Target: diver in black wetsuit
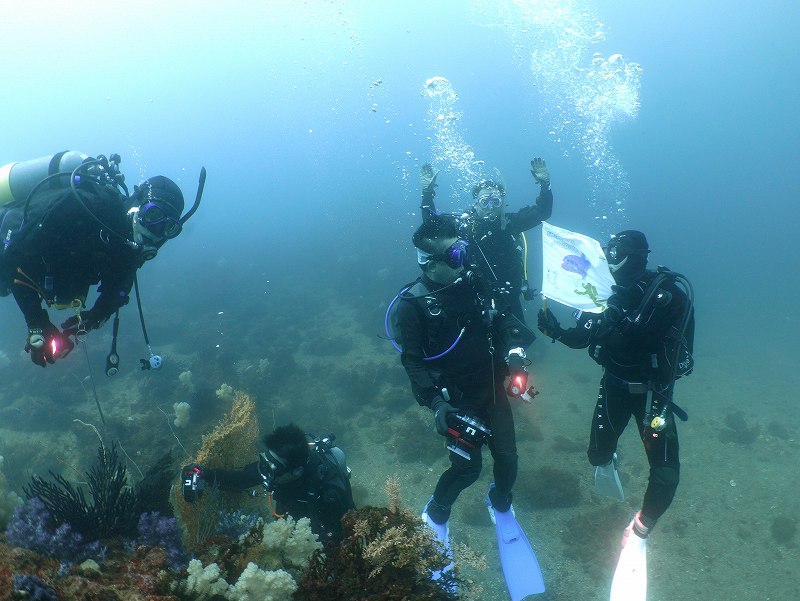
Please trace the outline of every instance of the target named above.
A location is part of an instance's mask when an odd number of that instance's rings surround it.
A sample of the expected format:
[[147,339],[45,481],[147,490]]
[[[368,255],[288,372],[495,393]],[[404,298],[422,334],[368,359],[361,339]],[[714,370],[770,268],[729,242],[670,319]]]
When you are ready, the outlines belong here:
[[[517,318],[524,321],[524,315],[520,298],[532,299],[535,293],[528,287],[525,252],[528,248],[523,233],[541,224],[552,215],[553,196],[550,186],[550,175],[544,160],[535,157],[531,162],[531,173],[540,187],[540,192],[534,205],[524,207],[516,212],[507,212],[504,185],[484,178],[475,185],[472,191],[473,203],[469,210],[460,217],[462,236],[470,242],[477,260],[476,265],[486,279],[492,282],[497,294],[503,297]],[[436,176],[431,165],[427,164],[421,168],[422,201],[421,206],[423,222],[436,214],[435,201]]]
[[[508,311],[494,309],[488,292],[491,288],[467,267],[468,243],[460,238],[457,219],[450,215],[434,215],[426,219],[413,238],[423,276],[399,295],[396,318],[402,361],[417,402],[433,410],[435,430],[442,436],[452,435],[454,414],[475,418],[489,429],[488,446],[494,460],[494,485],[489,494],[492,506],[503,513],[510,509],[518,464],[513,417],[504,381],[511,371],[522,368],[524,349],[533,341],[534,335],[521,321]],[[448,521],[452,505],[461,492],[477,480],[481,470],[481,446],[485,439],[450,452],[450,467],[441,476],[425,513],[435,524],[444,526]]]
[[[202,186],[191,210],[182,216],[185,198],[177,184],[164,176],[151,177],[135,187],[130,195],[119,167],[120,155],[92,157],[70,150],[39,159],[6,165],[0,171],[0,296],[13,295],[27,323],[26,350],[35,364],[44,367],[67,355],[75,347],[71,338],[99,328],[129,301],[137,270],[154,257],[163,244],[181,233],[183,225],[199,206]],[[51,322],[49,307],[72,310],[72,314],[58,327]],[[90,287],[99,284],[98,294],[91,308],[85,309]]]
[[266,451],[261,453],[258,460],[238,470],[208,469],[195,464],[182,469],[182,491],[184,499],[191,504],[197,499],[207,485],[226,491],[242,491],[263,486],[269,497],[271,504],[274,499],[273,514],[279,518],[288,513],[295,519],[310,518],[312,530],[324,541],[340,542],[342,535],[341,517],[350,509],[354,508],[349,473],[342,450],[334,444],[331,436],[318,440],[310,440],[298,426],[290,424],[278,428],[264,438]]
[[605,250],[610,270],[617,284],[602,314],[579,313],[577,326],[564,330],[549,309],[540,310],[538,318],[539,329],[548,336],[572,348],[588,348],[590,356],[604,368],[592,423],[588,453],[589,462],[600,471],[607,470],[616,480],[616,445],[631,416],[635,419],[650,464],[650,475],[641,510],[636,515],[631,528],[639,536],[644,539],[672,502],[679,480],[680,469],[678,436],[674,416],[686,419],[686,414],[672,402],[675,379],[693,371],[692,351],[694,331],[694,312],[691,286],[684,277],[662,268],[656,271],[646,269],[649,248],[644,233],[628,229],[612,237]]

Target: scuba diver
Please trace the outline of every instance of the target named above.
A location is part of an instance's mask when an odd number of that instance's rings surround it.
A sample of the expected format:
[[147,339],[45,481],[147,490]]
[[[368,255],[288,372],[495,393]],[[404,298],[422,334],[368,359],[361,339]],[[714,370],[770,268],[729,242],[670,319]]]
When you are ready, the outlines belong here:
[[[638,559],[644,558],[645,542],[655,525],[671,504],[679,482],[679,447],[675,416],[685,421],[687,414],[672,401],[676,378],[692,373],[694,362],[692,357],[694,332],[693,291],[688,279],[661,266],[656,270],[647,270],[649,245],[643,232],[628,230],[612,236],[604,250],[615,285],[602,314],[578,313],[576,327],[563,330],[552,312],[545,308],[538,313],[538,327],[546,335],[572,348],[588,348],[590,356],[604,369],[592,422],[587,459],[595,468],[595,485],[597,491],[622,501],[624,497],[617,472],[617,443],[631,416],[635,418],[650,466],[649,480],[641,508],[625,532],[622,546],[627,549],[632,538]],[[632,572],[638,564],[634,556]]]
[[[509,396],[519,397],[525,393],[517,378],[526,375],[524,350],[536,337],[506,306],[500,306],[491,298],[491,286],[471,268],[469,243],[460,237],[458,219],[452,215],[441,214],[428,217],[412,236],[422,274],[416,282],[404,288],[397,298],[396,321],[398,348],[417,403],[432,410],[435,431],[448,440],[450,466],[440,477],[430,500],[424,510],[423,519],[444,546],[449,549],[449,519],[452,506],[462,491],[477,481],[482,467],[481,447],[486,443],[494,461],[493,469],[494,481],[488,492],[489,509],[498,528],[507,528],[507,520],[520,532],[512,511],[512,489],[517,476],[518,461],[514,422]],[[532,560],[518,559],[512,575],[506,572],[507,582],[527,580],[540,571],[533,555]],[[501,557],[521,547],[507,544],[498,536]],[[440,579],[449,567],[432,575]]]
[[264,437],[265,452],[260,454],[258,460],[238,470],[213,470],[195,464],[182,468],[182,495],[187,502],[193,503],[209,485],[224,491],[242,492],[262,486],[268,499],[273,516],[279,518],[288,513],[296,520],[305,517],[310,518],[312,530],[324,541],[340,542],[342,538],[341,517],[354,506],[350,482],[350,471],[346,464],[344,452],[335,444],[333,435],[320,439],[309,437],[294,423],[277,428]]
[[[107,374],[114,375],[118,361],[115,348],[119,309],[129,302],[129,294],[136,280],[136,272],[145,262],[154,258],[163,244],[181,233],[184,224],[198,208],[205,179],[205,168],[201,170],[200,182],[194,206],[183,216],[184,198],[179,187],[167,177],[156,176],[143,181],[130,195],[119,167],[120,155],[91,157],[75,151],[65,151],[55,155],[0,167],[0,296],[13,295],[25,319],[28,330],[25,348],[34,364],[44,367],[67,355],[75,347],[71,338],[101,327],[115,313],[113,348],[107,360]],[[51,322],[48,307],[73,310],[74,314],[57,327]],[[97,284],[98,295],[92,307],[87,310],[86,302],[90,286]],[[160,358],[151,352],[149,366],[160,367]]]
[[[487,279],[492,282],[498,295],[504,297],[514,315],[523,322],[524,316],[521,299],[532,300],[535,296],[534,290],[529,287],[527,273],[527,244],[525,232],[539,225],[552,216],[553,196],[550,186],[550,176],[545,161],[535,157],[531,162],[531,174],[541,189],[534,205],[524,207],[517,212],[508,212],[504,184],[483,178],[472,189],[473,203],[469,210],[460,216],[461,235],[469,241],[479,261],[477,265]],[[430,164],[424,164],[420,172],[422,195],[421,207],[423,222],[437,214],[434,203],[437,175]]]

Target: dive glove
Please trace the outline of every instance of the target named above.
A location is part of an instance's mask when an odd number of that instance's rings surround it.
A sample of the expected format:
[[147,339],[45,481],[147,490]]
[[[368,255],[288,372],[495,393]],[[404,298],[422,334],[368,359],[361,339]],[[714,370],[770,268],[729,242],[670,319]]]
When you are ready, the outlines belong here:
[[70,317],[61,324],[64,335],[68,336],[82,334],[100,327],[105,323],[105,319],[98,319],[94,314],[92,310],[80,311],[80,315],[74,315]]
[[531,160],[531,173],[538,184],[548,189],[550,185],[550,177],[548,169],[544,160],[538,157]]
[[32,362],[42,367],[46,367],[47,363],[53,364],[56,360],[64,357],[69,354],[74,347],[74,345],[67,335],[62,334],[53,324],[48,321],[42,328],[29,328],[25,351],[30,353]]
[[437,186],[436,181],[438,173],[434,172],[432,165],[425,163],[420,170],[420,183],[423,190],[432,190]]
[[559,322],[553,313],[549,309],[545,308],[538,311],[538,328],[542,333],[551,338],[554,342],[560,339],[564,331],[561,327]]
[[204,468],[196,463],[182,468],[181,472],[182,482],[182,495],[184,500],[188,503],[192,503],[199,499],[205,487],[205,482],[203,478]]
[[442,396],[437,396],[432,402],[430,406],[434,413],[434,423],[437,433],[443,436],[447,436],[448,431],[447,416],[452,413],[457,413],[458,410],[447,402]]

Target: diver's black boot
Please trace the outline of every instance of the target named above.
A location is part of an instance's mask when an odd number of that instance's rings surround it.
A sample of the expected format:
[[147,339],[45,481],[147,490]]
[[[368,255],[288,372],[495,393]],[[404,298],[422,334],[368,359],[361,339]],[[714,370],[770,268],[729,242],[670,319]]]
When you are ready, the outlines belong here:
[[506,512],[511,509],[512,501],[512,495],[510,492],[505,494],[499,493],[493,482],[489,487],[488,495],[491,507],[497,511]]

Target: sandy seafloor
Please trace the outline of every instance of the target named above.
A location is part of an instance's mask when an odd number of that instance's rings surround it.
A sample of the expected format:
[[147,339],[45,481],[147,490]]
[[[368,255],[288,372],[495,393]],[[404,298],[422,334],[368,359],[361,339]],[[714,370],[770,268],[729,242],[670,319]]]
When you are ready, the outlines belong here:
[[[400,477],[404,505],[421,510],[447,463],[443,441],[432,430],[430,411],[416,407],[397,353],[380,336],[384,306],[374,307],[371,298],[350,301],[333,295],[309,295],[287,287],[269,300],[239,297],[237,309],[222,314],[183,307],[167,308],[150,321],[151,339],[174,341],[157,349],[168,359],[160,373],[126,370],[109,380],[100,370],[110,339],[110,325],[90,337],[88,348],[98,392],[109,426],[107,437],[117,437],[142,469],[172,445],[182,454],[166,422],[174,402],[186,400],[193,406],[190,426],[175,431],[189,454],[230,405],[213,394],[223,382],[254,396],[262,419],[262,431],[293,419],[313,434],[335,433],[348,458],[357,504],[386,504],[382,486],[389,475]],[[786,600],[798,598],[800,552],[796,524],[800,510],[796,474],[800,452],[799,409],[790,400],[789,381],[767,374],[757,382],[744,377],[756,362],[774,366],[773,356],[756,355],[745,358],[726,347],[709,352],[712,343],[697,340],[696,373],[678,383],[676,400],[690,412],[690,422],[679,425],[683,476],[675,501],[648,542],[649,600]],[[645,457],[635,430],[629,426],[620,444],[621,475],[628,499],[623,504],[600,498],[592,490],[592,471],[584,455],[600,370],[583,351],[573,351],[540,336],[531,349],[534,381],[541,392],[533,404],[516,407],[520,467],[514,502],[517,515],[537,553],[548,589],[541,600],[607,600],[621,532],[639,506],[647,476]],[[63,470],[69,479],[90,466],[98,443],[93,431],[72,419],[98,424],[98,417],[81,349],[43,374],[14,356],[1,371],[6,384],[0,394],[0,449],[10,481],[19,491],[31,473]],[[487,451],[480,481],[461,495],[451,517],[451,536],[485,554],[490,568],[482,572],[462,571],[481,586],[480,600],[508,600],[484,497],[491,475],[491,459]],[[127,309],[125,336],[136,338],[135,309]],[[262,307],[259,319],[242,324],[254,307]],[[527,307],[528,321],[534,323],[537,301]],[[122,359],[135,363],[134,351],[126,349]],[[766,407],[780,407],[780,413],[765,412]]]

